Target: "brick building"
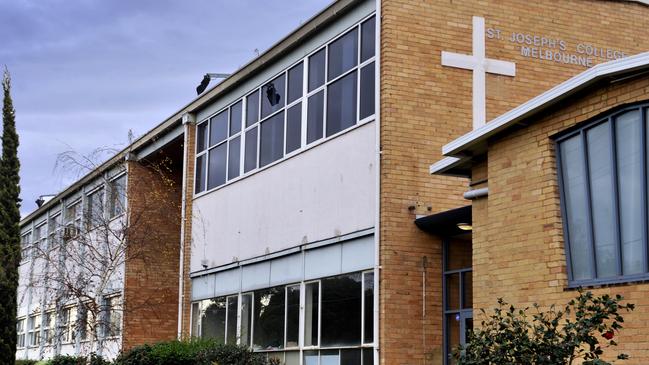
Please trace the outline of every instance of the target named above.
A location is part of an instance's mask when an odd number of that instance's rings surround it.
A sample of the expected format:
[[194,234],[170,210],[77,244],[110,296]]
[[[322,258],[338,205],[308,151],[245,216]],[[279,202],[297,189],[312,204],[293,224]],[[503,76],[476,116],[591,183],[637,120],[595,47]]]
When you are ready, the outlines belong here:
[[[145,220],[172,229],[167,246],[177,251],[176,263],[159,263],[166,273],[143,281],[139,270],[151,268],[142,261],[125,270],[124,297],[129,304],[128,287],[134,286],[131,302],[139,301],[138,292],[155,291],[164,284],[177,299],[166,301],[165,317],[124,307],[122,344],[129,346],[175,335],[219,338],[225,342],[246,345],[288,364],[447,364],[449,348],[461,342],[472,324],[473,310],[491,305],[500,293],[524,296],[509,263],[531,259],[522,252],[499,256],[502,271],[493,271],[491,251],[505,250],[481,235],[479,222],[490,222],[495,233],[502,231],[502,222],[479,206],[486,203],[483,196],[470,209],[462,194],[470,187],[467,198],[479,198],[488,182],[492,199],[494,184],[487,180],[486,154],[460,160],[471,164],[457,167],[455,154],[430,168],[430,163],[442,159],[442,147],[453,140],[490,126],[486,121],[519,107],[531,98],[600,63],[623,58],[649,50],[649,7],[641,1],[484,1],[338,0],[265,52],[176,112],[121,156],[129,164],[165,150],[176,163],[173,186],[162,199],[177,202],[181,219],[170,223],[170,215],[150,213]],[[547,269],[556,281],[550,290],[537,281],[539,293],[553,292],[556,299],[567,285],[562,244],[552,235],[553,265]],[[548,212],[547,218],[560,231],[559,212]],[[129,185],[137,186],[142,177],[129,175]],[[457,227],[469,228],[473,221],[475,234]],[[431,169],[446,175],[430,175]]]

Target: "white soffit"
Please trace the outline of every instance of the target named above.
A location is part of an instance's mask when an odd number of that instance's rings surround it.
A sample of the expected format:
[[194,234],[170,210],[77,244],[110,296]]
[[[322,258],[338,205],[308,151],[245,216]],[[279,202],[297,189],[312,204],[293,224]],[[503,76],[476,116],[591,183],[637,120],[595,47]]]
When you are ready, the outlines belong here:
[[[456,156],[473,146],[502,131],[543,109],[583,89],[605,77],[611,77],[622,74],[649,68],[649,52],[639,54],[621,59],[599,64],[587,70],[564,82],[492,120],[485,125],[466,134],[447,144],[442,148],[443,156]],[[450,164],[450,160],[445,159],[431,166],[431,169],[441,163]]]

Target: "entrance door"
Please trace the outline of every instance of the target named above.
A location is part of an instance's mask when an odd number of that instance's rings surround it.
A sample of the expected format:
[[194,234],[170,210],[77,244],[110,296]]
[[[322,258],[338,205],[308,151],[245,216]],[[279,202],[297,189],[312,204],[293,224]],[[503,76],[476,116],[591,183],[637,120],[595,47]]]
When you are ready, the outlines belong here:
[[471,261],[472,257],[471,242],[471,234],[445,240],[443,253],[444,259],[443,289],[444,311],[444,352],[446,365],[455,364],[452,353],[460,345],[465,345],[468,335],[473,328],[472,293],[472,272]]

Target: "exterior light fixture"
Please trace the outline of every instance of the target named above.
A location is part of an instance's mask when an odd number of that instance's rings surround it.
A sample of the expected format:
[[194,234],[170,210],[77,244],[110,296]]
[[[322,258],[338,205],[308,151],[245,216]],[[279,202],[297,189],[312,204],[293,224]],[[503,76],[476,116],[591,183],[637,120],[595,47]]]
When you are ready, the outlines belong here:
[[472,229],[472,225],[469,223],[457,223],[457,227],[461,230],[466,231],[471,231]]
[[224,73],[208,73],[204,75],[202,80],[200,84],[196,87],[197,95],[199,95],[204,92],[207,87],[212,79],[223,79],[228,77],[231,75]]

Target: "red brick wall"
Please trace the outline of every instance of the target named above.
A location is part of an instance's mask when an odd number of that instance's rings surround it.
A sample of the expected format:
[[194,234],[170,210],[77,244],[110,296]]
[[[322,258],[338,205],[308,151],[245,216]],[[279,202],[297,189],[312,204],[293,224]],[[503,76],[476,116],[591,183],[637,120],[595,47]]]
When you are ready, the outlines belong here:
[[152,164],[129,161],[128,168],[129,239],[125,269],[123,348],[127,349],[140,344],[173,339],[177,336],[179,268],[180,218],[180,188],[182,171],[170,171],[163,167],[167,164],[161,159],[156,159]]

